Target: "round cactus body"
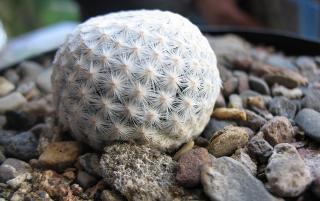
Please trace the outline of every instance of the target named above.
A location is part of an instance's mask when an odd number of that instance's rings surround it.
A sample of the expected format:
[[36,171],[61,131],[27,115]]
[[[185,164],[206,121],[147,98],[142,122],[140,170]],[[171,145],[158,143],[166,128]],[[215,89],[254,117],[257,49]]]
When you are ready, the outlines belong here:
[[220,89],[221,82],[217,66],[216,57],[207,40],[201,33],[198,28],[185,18],[175,13],[154,10],[120,12],[92,18],[77,27],[57,53],[55,58],[52,79],[54,103],[57,109],[60,122],[67,126],[69,126],[75,138],[85,142],[97,149],[102,149],[105,145],[114,141],[132,141],[149,143],[162,150],[171,150],[175,148],[200,134],[208,122]]

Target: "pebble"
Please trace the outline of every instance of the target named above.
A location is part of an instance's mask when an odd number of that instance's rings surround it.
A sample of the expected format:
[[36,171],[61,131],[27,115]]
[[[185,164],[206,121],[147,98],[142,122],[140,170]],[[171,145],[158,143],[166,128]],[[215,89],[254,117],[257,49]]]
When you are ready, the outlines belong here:
[[32,61],[24,61],[18,66],[18,70],[20,71],[21,76],[23,80],[23,82],[32,81],[36,80],[37,76],[42,72],[43,72],[43,67],[37,63]]
[[301,98],[303,94],[301,89],[299,88],[289,89],[283,86],[279,85],[277,85],[277,84],[273,86],[272,91],[273,96],[283,96],[289,99],[294,99]]
[[240,96],[236,94],[231,94],[229,97],[229,102],[228,107],[233,108],[239,108],[239,109],[243,108],[242,100]]
[[274,151],[272,155],[266,168],[266,175],[270,189],[273,193],[279,196],[284,197],[295,197],[301,194],[307,187],[312,181],[311,174],[308,168],[303,161],[300,156],[295,147],[287,143],[283,143],[275,146]]
[[280,68],[284,68],[289,69],[294,71],[298,70],[297,69],[293,62],[288,59],[284,56],[280,54],[274,54],[270,56],[269,56],[266,61],[266,63],[267,63],[273,66]]
[[193,141],[189,141],[189,142],[184,144],[175,154],[173,157],[174,160],[179,160],[181,156],[185,154],[191,150],[192,150],[192,149],[194,145],[194,141],[192,140]]
[[1,164],[0,169],[0,178],[1,182],[6,182],[15,178],[19,176],[24,174],[29,173],[32,171],[31,166],[27,163],[23,161],[13,158],[8,158]]
[[299,127],[303,129],[305,131],[305,135],[311,138],[319,143],[320,141],[320,124],[316,122],[320,122],[320,113],[312,109],[305,108],[300,111],[299,112],[296,117],[295,120],[295,121]]
[[232,125],[236,126],[237,125],[236,122],[232,121],[228,121],[220,120],[213,118],[211,118],[209,122],[205,128],[201,135],[202,136],[208,140],[210,140],[217,131],[221,130],[227,126]]
[[8,140],[7,144],[3,145],[5,146],[5,154],[22,160],[27,161],[33,158],[37,158],[39,155],[39,153],[37,149],[38,144],[38,140],[36,136],[32,132],[26,131],[13,136]]
[[4,73],[5,78],[9,81],[14,84],[17,84],[19,82],[20,78],[16,71],[17,70],[10,69],[8,70]]
[[218,96],[216,101],[215,104],[214,108],[217,108],[226,107],[226,103],[224,98],[222,94],[220,92],[219,96]]
[[250,89],[251,89],[258,92],[258,93],[268,95],[270,94],[270,90],[268,84],[262,79],[258,77],[254,76],[249,76],[249,81]]
[[247,110],[244,110],[246,118],[245,120],[239,121],[239,125],[242,126],[248,127],[255,131],[259,130],[266,122],[266,119],[265,119],[259,115],[252,111],[245,109]]
[[302,56],[301,56],[296,60],[296,64],[299,68],[301,73],[305,76],[311,81],[318,81],[319,79],[319,75],[317,69],[317,65],[315,61],[312,57]]
[[93,176],[84,171],[80,171],[82,170],[78,171],[77,178],[76,180],[79,185],[85,189],[88,189],[86,188],[93,186],[96,182],[97,184],[97,179]]
[[222,157],[213,161],[211,166],[207,166],[203,168],[201,175],[201,182],[203,186],[204,191],[209,198],[213,201],[258,201],[276,201],[277,199],[270,194],[265,188],[262,182],[255,178],[246,167],[239,162],[231,158],[227,157]]
[[271,74],[264,76],[264,78],[269,85],[271,86],[275,84],[283,85],[284,86],[290,89],[292,89],[302,85],[306,85],[308,82],[306,78],[298,74],[288,73],[287,74],[283,73],[281,74]]
[[217,108],[216,110],[215,108],[211,116],[218,119],[225,120],[241,120],[245,121],[247,117],[246,118],[246,113],[243,109],[233,108]]
[[101,201],[122,201],[123,199],[118,195],[112,191],[108,190],[103,190],[100,197]]
[[28,130],[34,126],[37,122],[39,119],[34,115],[31,116],[24,112],[16,111],[6,111],[5,114],[7,121],[6,125],[5,126],[6,129],[11,130],[23,131]]
[[262,95],[257,92],[250,90],[245,90],[247,91],[243,91],[240,95],[241,99],[242,99],[243,105],[244,107],[248,107],[246,106],[247,100],[250,96],[251,97],[260,96]]
[[222,130],[218,131],[218,133],[212,138],[208,147],[207,148],[208,150],[213,156],[218,157],[229,155],[233,154],[236,149],[243,147],[248,143],[249,139],[249,135],[248,130],[242,127],[231,126],[227,126]]
[[177,182],[183,186],[188,187],[195,187],[199,185],[200,183],[200,171],[202,166],[210,161],[209,158],[209,154],[206,148],[197,148],[191,150],[182,156],[180,158],[178,162],[178,171],[176,176]]
[[223,82],[222,92],[224,96],[224,97],[228,97],[229,96],[234,92],[236,91],[238,85],[238,81],[236,77],[232,77],[227,80]]
[[30,101],[23,105],[24,106],[20,109],[24,112],[30,115],[35,117],[42,116],[46,116],[50,115],[54,113],[54,109],[51,100],[52,96],[46,96],[48,97],[41,98],[36,100]]
[[319,112],[320,112],[320,90],[318,89],[310,89],[303,92],[305,93],[305,97],[303,98],[301,103],[303,108],[308,108],[313,109]]
[[3,146],[9,142],[10,138],[14,136],[15,134],[15,132],[14,131],[4,130],[0,129],[0,145],[4,145]]
[[200,147],[207,147],[209,144],[209,140],[201,136],[199,136],[194,139],[195,145],[195,146]]
[[0,77],[0,96],[4,96],[8,94],[10,92],[15,88],[14,84],[13,84],[5,78],[1,76]]
[[7,111],[19,109],[18,108],[21,106],[27,102],[27,101],[23,95],[21,93],[17,92],[14,92],[4,97],[1,97],[0,100],[0,113],[2,113],[2,114]]
[[250,157],[243,148],[239,148],[241,149],[237,149],[236,152],[230,157],[237,161],[241,163],[250,171],[253,176],[257,175],[257,166],[256,164]]
[[238,56],[234,58],[233,57],[232,63],[232,67],[235,69],[239,69],[245,71],[249,71],[251,67],[252,63],[253,62],[251,57],[247,56]]
[[81,144],[75,141],[62,141],[60,142],[56,142],[49,144],[45,151],[41,154],[39,158],[39,162],[44,166],[53,168],[57,169],[61,169],[69,166],[73,164],[77,159],[80,155],[82,151],[82,147]]
[[39,75],[36,80],[37,86],[43,91],[47,93],[50,93],[51,91],[52,86],[51,85],[51,76],[53,68],[50,68],[46,70],[40,74]]
[[0,148],[0,164],[2,164],[6,159],[6,157],[3,152],[4,152],[4,149],[1,145]]
[[246,105],[250,107],[255,107],[261,109],[265,110],[263,109],[265,109],[265,104],[264,100],[262,96],[255,96],[251,97],[248,97]]
[[285,117],[281,116],[277,116],[272,119],[265,124],[261,129],[264,135],[264,137],[273,147],[277,144],[294,142],[294,129],[291,124],[289,120]]
[[264,133],[260,132],[254,136],[249,142],[247,146],[249,154],[254,158],[261,163],[266,163],[273,152],[273,147],[263,138],[263,134]]
[[100,164],[99,165],[100,157],[98,154],[94,153],[87,153],[83,155],[81,155],[78,159],[80,164],[83,169],[90,174],[97,176],[101,175]]
[[243,91],[249,90],[249,85],[248,76],[245,72],[239,71],[235,71],[234,74],[235,78],[236,76],[238,80],[238,85],[237,90],[240,95]]
[[290,119],[292,119],[294,118],[297,111],[297,107],[295,103],[285,97],[275,97],[269,102],[268,109],[273,115],[280,116],[284,116]]

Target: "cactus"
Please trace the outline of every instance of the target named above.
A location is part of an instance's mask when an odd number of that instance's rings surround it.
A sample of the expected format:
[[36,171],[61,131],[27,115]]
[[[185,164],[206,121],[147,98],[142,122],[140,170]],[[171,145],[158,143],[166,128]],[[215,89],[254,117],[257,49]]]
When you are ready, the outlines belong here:
[[92,18],[77,27],[57,53],[53,63],[54,69],[51,79],[52,79],[54,103],[57,110],[60,122],[64,125],[69,126],[75,138],[85,142],[97,149],[101,149],[107,144],[117,141],[133,141],[141,143],[148,143],[162,150],[171,150],[200,134],[208,122],[220,89],[221,82],[217,66],[216,57],[207,40],[195,25],[180,15],[165,11],[151,10],[139,10],[113,13]]

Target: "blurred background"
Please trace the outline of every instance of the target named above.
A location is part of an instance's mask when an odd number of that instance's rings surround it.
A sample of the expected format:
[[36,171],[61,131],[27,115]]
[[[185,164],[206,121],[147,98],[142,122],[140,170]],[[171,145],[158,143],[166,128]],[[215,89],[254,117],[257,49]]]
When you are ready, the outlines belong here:
[[0,0],[0,19],[9,38],[17,36],[29,31],[57,23],[63,21],[82,21],[92,16],[120,10],[139,9],[144,8],[149,9],[153,9],[157,8],[165,10],[170,10],[182,14],[198,25],[205,26],[209,25],[218,28],[222,26],[227,26],[247,28],[265,28],[273,30],[295,33],[304,37],[316,40],[320,40],[320,0],[219,0],[120,0],[29,0]]

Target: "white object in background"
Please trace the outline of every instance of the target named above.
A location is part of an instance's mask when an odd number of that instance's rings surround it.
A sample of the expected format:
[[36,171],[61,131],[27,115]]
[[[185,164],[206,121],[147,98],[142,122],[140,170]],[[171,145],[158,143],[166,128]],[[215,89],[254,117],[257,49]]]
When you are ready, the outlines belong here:
[[1,51],[4,47],[6,45],[7,37],[6,33],[3,26],[2,22],[0,20],[0,53]]

